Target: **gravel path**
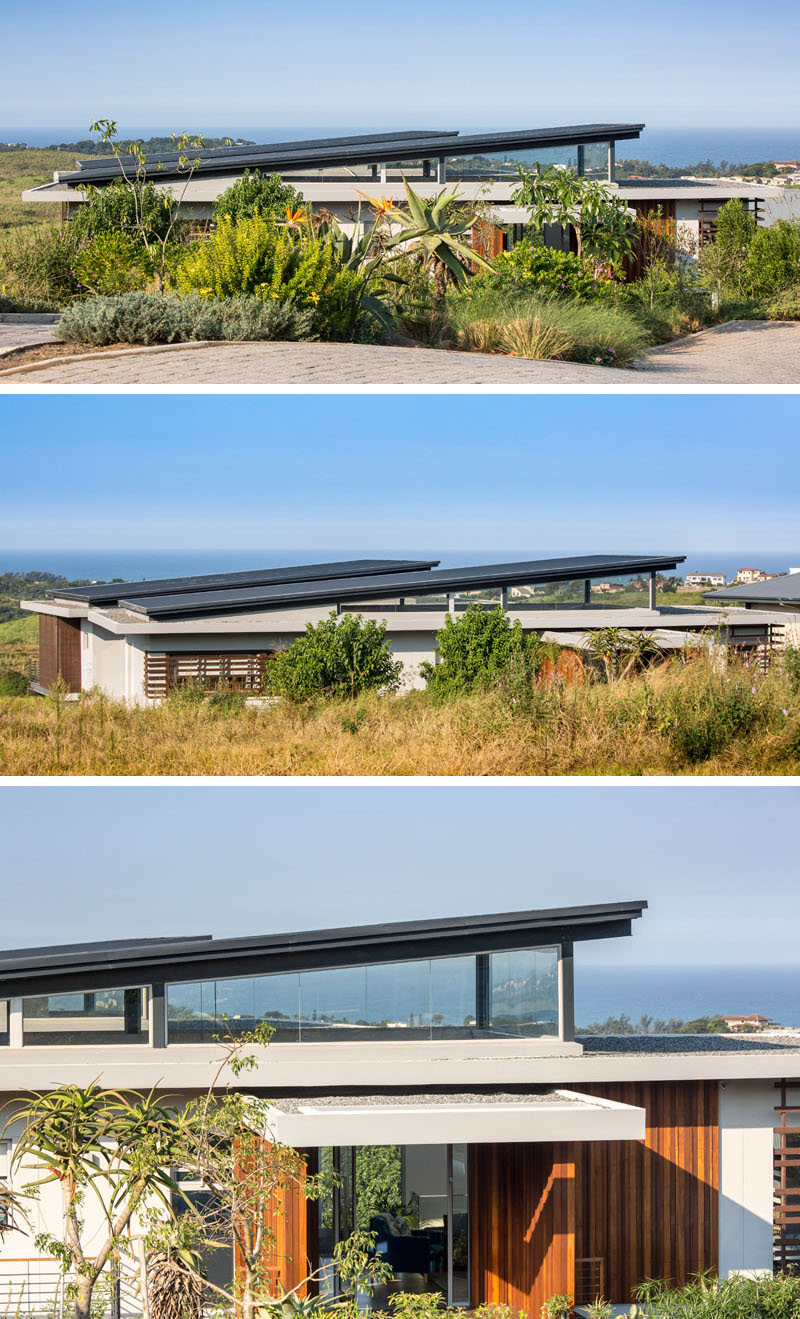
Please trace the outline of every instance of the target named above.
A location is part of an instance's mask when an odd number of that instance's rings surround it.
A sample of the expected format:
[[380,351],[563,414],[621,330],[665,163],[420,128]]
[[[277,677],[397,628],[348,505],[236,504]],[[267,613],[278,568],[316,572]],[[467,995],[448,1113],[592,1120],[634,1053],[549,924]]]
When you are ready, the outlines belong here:
[[[420,348],[312,343],[233,343],[132,350],[74,361],[54,361],[32,370],[2,376],[2,383],[77,385],[247,385],[258,384],[351,385],[496,385],[500,384],[626,386],[729,384],[800,384],[800,322],[734,322],[651,351],[639,370],[625,371],[562,362],[542,361]],[[53,334],[49,327],[25,327],[29,333],[38,328],[44,337]],[[0,330],[14,331],[12,326],[0,326]]]

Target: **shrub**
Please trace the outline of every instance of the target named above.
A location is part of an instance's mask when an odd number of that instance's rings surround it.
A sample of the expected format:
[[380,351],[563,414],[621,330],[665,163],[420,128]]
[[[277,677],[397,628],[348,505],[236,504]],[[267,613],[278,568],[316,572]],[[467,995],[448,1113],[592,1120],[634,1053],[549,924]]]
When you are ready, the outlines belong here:
[[68,225],[74,236],[84,242],[103,236],[137,233],[141,225],[150,239],[161,239],[166,236],[172,223],[176,203],[169,193],[158,190],[152,180],[143,184],[118,182],[102,188],[87,188],[85,200],[76,210]]
[[448,615],[436,638],[440,662],[435,664],[426,661],[421,666],[420,671],[430,691],[441,697],[450,698],[500,687],[530,688],[543,655],[539,634],[524,635],[519,619],[512,624],[501,608],[487,610],[471,602],[459,618]]
[[0,282],[3,294],[11,299],[18,308],[59,309],[81,292],[80,283],[75,274],[75,262],[80,246],[79,238],[70,225],[61,227],[42,225],[19,230],[7,236],[0,251]]
[[781,320],[800,320],[800,284],[792,288],[788,289],[769,301],[766,307],[766,314],[770,319]]
[[270,690],[293,701],[300,701],[319,696],[349,699],[369,690],[394,691],[400,686],[403,662],[393,660],[386,634],[386,624],[371,620],[365,621],[361,615],[346,614],[339,618],[333,611],[329,617],[316,625],[307,624],[305,632],[284,651],[275,656],[268,668],[267,685]]
[[206,340],[295,340],[312,336],[313,313],[301,310],[291,303],[266,302],[254,297],[233,298],[224,302],[190,296],[183,298],[138,292],[133,292],[115,296],[99,296],[71,304],[60,321],[59,333],[65,340],[99,346],[122,342],[146,345]]
[[800,280],[800,221],[779,220],[774,225],[754,229],[745,261],[743,280],[745,292],[751,296],[773,296],[791,288],[796,288]]
[[730,680],[724,687],[710,685],[699,700],[685,701],[678,699],[674,703],[669,731],[672,744],[686,762],[696,764],[709,759],[723,750],[735,740],[755,730],[761,721],[762,713],[756,688],[739,677]]
[[287,208],[295,211],[303,202],[302,195],[289,185],[284,183],[280,175],[274,173],[266,176],[256,169],[252,174],[246,170],[239,180],[219,196],[214,206],[213,214],[216,221],[226,217],[235,223],[253,216],[257,213],[263,217],[276,216],[284,217]]
[[511,286],[519,291],[587,299],[596,296],[598,285],[593,269],[576,255],[541,245],[533,245],[527,238],[508,251],[498,254],[494,261],[494,273],[478,274],[473,282],[477,285],[485,284],[494,288]]
[[316,237],[309,230],[279,225],[274,220],[256,215],[233,224],[228,217],[223,218],[211,237],[193,245],[180,261],[175,274],[176,287],[183,293],[193,292],[202,297],[225,298],[244,294],[270,301],[285,302],[291,299],[298,307],[314,309],[320,332],[329,338],[344,338],[352,335],[360,315],[361,296],[365,289],[364,280],[355,272],[344,268],[332,241]]
[[74,266],[75,275],[84,287],[96,293],[112,295],[143,288],[152,274],[145,249],[133,236],[122,232],[110,233],[99,233],[77,256]]
[[569,336],[563,329],[541,314],[536,314],[514,319],[500,327],[500,341],[504,350],[511,355],[540,359],[555,359],[565,357],[573,345]]
[[28,680],[24,673],[11,669],[0,673],[0,695],[7,696],[23,696],[28,694],[29,688]]

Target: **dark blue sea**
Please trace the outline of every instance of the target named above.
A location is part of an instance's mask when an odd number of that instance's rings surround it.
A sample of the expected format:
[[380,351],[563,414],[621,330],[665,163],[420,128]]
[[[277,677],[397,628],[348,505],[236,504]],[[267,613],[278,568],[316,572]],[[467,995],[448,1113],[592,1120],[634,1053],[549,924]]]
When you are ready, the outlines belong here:
[[[130,580],[293,565],[311,562],[343,560],[362,557],[441,557],[442,567],[454,567],[478,563],[508,562],[575,554],[574,547],[513,547],[503,550],[484,550],[444,551],[435,547],[415,545],[386,547],[362,545],[358,547],[279,548],[158,550],[76,549],[0,549],[0,572],[48,571],[74,579],[107,580],[118,578]],[[756,567],[768,572],[783,572],[800,565],[800,542],[796,551],[778,553],[751,548],[695,552],[687,551],[686,564],[679,566],[678,576],[692,571],[723,572],[730,581],[739,567]],[[605,549],[617,553],[619,548],[612,543]]]
[[[672,166],[691,165],[707,160],[717,164],[724,160],[733,163],[752,163],[765,160],[800,158],[800,127],[662,127],[654,125],[646,128],[638,140],[617,144],[618,159],[638,158]],[[354,125],[258,126],[234,124],[174,123],[166,125],[121,124],[120,137],[142,137],[169,135],[173,131],[200,132],[209,137],[229,137],[264,142],[397,130],[398,124],[380,123]],[[24,142],[31,146],[41,147],[87,139],[89,135],[86,125],[0,127],[0,141]],[[453,116],[431,115],[425,124],[399,126],[458,128],[464,133],[509,128],[520,128],[519,124],[463,124],[452,122]]]
[[624,1013],[637,1022],[644,1013],[654,1018],[691,1020],[699,1016],[759,1013],[784,1026],[800,1026],[800,966],[600,967],[584,967],[576,957],[576,1022],[580,1027]]

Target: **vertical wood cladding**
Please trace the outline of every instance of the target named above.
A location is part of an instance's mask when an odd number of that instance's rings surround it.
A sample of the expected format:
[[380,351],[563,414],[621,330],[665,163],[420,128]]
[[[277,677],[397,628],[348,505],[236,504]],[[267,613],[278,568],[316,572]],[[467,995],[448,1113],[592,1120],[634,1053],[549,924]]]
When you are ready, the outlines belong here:
[[591,1261],[591,1268],[577,1271],[586,1278],[601,1278],[603,1295],[617,1303],[631,1302],[635,1285],[648,1278],[664,1278],[683,1286],[693,1273],[718,1268],[718,1111],[716,1082],[581,1085],[581,1092],[644,1108],[648,1117],[645,1141],[485,1145],[471,1147],[470,1195],[472,1303],[502,1302],[536,1316],[543,1301],[555,1293],[575,1294],[577,1261]]
[[575,1249],[575,1146],[569,1144],[535,1143],[472,1146],[470,1159],[471,1300],[473,1307],[482,1303],[504,1303],[535,1316],[549,1295],[573,1292]]
[[589,1142],[576,1146],[576,1257],[603,1259],[603,1288],[605,1296],[617,1302],[631,1301],[634,1285],[647,1278],[667,1278],[677,1287],[685,1284],[693,1273],[718,1268],[718,1092],[716,1082],[677,1082],[581,1086],[583,1092],[644,1108],[648,1117],[645,1141]]
[[61,675],[71,692],[81,691],[81,636],[79,622],[45,614],[39,614],[39,684],[50,689]]

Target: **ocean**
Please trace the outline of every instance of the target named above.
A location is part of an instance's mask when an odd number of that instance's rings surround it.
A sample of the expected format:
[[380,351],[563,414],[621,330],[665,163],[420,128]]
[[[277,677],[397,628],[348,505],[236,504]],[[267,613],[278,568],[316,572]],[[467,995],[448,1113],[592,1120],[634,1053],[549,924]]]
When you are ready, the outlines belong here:
[[[363,546],[357,547],[330,547],[297,549],[265,548],[242,549],[128,550],[106,549],[0,549],[0,572],[48,571],[73,579],[108,580],[119,578],[128,581],[224,571],[236,571],[365,557],[441,557],[442,567],[455,567],[478,563],[508,562],[575,554],[574,547],[526,547],[486,550],[443,551],[439,548],[415,545],[388,547]],[[679,565],[678,576],[693,571],[724,572],[729,581],[740,567],[756,567],[769,572],[783,572],[800,565],[800,543],[795,551],[775,552],[749,548],[730,550],[687,552],[686,564]],[[608,548],[614,553],[619,548],[612,545]]]
[[[704,127],[700,126],[684,127],[647,126],[638,140],[617,143],[617,159],[637,158],[672,166],[693,165],[700,161],[750,163],[772,159],[794,159],[800,157],[800,127]],[[397,125],[361,125],[261,126],[182,123],[176,121],[170,125],[151,125],[123,124],[120,128],[120,137],[145,137],[166,135],[186,128],[212,138],[226,136],[264,142],[344,135],[395,129]],[[0,126],[0,141],[23,141],[35,147],[88,139],[87,125],[59,125],[42,127],[22,126],[10,127]],[[435,127],[459,127],[462,133],[489,131],[510,127],[506,125],[460,125],[449,115],[429,117]]]
[[800,1026],[800,969],[796,966],[691,966],[681,967],[643,966],[582,966],[578,950],[575,962],[576,999],[576,1023],[581,1026],[625,1013],[636,1022],[645,1014],[655,1018],[691,1020],[699,1016],[759,1013],[784,1026]]

